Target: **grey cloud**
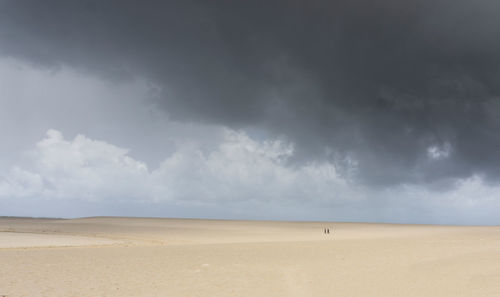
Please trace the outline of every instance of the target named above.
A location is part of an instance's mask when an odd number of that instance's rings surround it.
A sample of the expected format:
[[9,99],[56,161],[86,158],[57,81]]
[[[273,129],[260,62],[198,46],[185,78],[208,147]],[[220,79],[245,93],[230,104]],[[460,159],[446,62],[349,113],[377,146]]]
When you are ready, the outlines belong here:
[[[493,1],[451,1],[445,0],[379,1],[170,1],[9,1],[0,1],[0,51],[5,55],[25,59],[48,68],[64,64],[111,79],[126,79],[136,76],[145,77],[161,88],[155,102],[175,119],[222,124],[233,128],[250,127],[285,136],[296,144],[297,162],[320,159],[343,160],[349,155],[358,160],[359,178],[373,185],[397,184],[403,182],[430,183],[482,173],[494,183],[500,176],[499,140],[500,44],[499,5]],[[451,155],[440,160],[428,160],[427,151],[430,146],[440,146],[446,143],[451,147]]]

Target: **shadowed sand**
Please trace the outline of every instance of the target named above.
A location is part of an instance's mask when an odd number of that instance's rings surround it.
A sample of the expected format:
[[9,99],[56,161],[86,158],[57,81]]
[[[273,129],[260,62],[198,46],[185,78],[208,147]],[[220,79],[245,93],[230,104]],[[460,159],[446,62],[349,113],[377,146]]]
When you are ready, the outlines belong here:
[[[0,296],[294,296],[500,296],[500,227],[476,227],[342,223],[201,220],[97,217],[69,220],[14,218],[0,218]],[[330,228],[330,236],[323,233],[324,228]]]

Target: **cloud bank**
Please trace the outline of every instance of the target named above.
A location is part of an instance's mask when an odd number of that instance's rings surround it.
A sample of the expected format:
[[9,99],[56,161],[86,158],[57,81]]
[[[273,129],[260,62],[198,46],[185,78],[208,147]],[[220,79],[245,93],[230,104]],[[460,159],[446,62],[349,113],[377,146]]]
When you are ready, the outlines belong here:
[[[37,143],[35,148],[26,154],[28,169],[15,166],[0,179],[0,199],[49,201],[53,203],[83,202],[88,203],[124,205],[147,205],[152,206],[166,204],[214,208],[227,217],[239,216],[252,217],[257,210],[263,218],[274,216],[289,218],[286,214],[279,215],[279,209],[293,210],[294,214],[309,220],[319,218],[356,220],[362,217],[377,221],[428,222],[442,223],[471,222],[492,223],[499,213],[491,207],[499,205],[495,198],[499,188],[485,184],[480,175],[455,181],[454,188],[445,192],[434,192],[415,185],[400,185],[374,191],[355,184],[350,176],[340,174],[332,163],[310,163],[298,166],[287,166],[286,161],[294,155],[293,146],[280,140],[256,141],[243,132],[226,130],[223,140],[214,150],[205,151],[194,141],[179,143],[176,151],[162,161],[156,169],[151,170],[145,163],[130,157],[126,149],[78,134],[73,140],[66,140],[59,131],[49,130],[46,137]],[[310,210],[324,208],[316,214]],[[358,170],[353,162],[352,171]],[[306,212],[300,213],[302,207]]]
[[293,147],[278,140],[258,142],[248,137],[245,133],[226,130],[224,139],[214,151],[204,152],[194,143],[183,143],[154,170],[150,170],[146,164],[130,157],[127,150],[105,142],[90,139],[82,135],[78,135],[71,141],[65,140],[59,131],[49,130],[46,138],[36,144],[36,149],[28,153],[31,171],[15,167],[4,177],[0,187],[0,197],[27,196],[59,199],[147,201],[151,202],[174,201],[185,203],[218,203],[237,200],[299,200],[305,197],[312,201],[322,201],[331,203],[348,197],[349,181],[339,175],[332,164],[310,164],[294,168],[285,166],[285,161],[293,155]]

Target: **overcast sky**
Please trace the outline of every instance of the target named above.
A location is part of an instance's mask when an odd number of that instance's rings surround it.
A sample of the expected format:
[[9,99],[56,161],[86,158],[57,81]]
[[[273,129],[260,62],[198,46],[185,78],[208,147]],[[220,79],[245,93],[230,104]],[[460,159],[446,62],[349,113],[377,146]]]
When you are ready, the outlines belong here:
[[448,0],[226,1],[142,1],[0,0],[0,215],[75,217],[79,216],[112,215],[252,219],[319,220],[464,224],[500,224],[500,13],[498,1],[480,0]]

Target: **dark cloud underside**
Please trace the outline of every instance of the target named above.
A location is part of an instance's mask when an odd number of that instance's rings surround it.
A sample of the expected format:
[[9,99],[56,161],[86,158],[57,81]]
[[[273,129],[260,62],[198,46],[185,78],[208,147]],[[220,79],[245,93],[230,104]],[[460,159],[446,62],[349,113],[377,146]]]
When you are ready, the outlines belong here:
[[[500,38],[500,5],[493,1],[346,1],[19,1],[0,1],[0,52],[49,67],[65,64],[111,79],[126,79],[136,76],[146,77],[162,89],[155,102],[175,119],[223,124],[234,128],[253,127],[286,137],[296,143],[298,161],[328,158],[342,164],[343,156],[352,156],[359,164],[359,178],[372,184],[393,184],[403,182],[431,182],[482,173],[495,182],[500,176],[499,139],[500,117]],[[427,150],[432,147],[448,151],[444,157],[429,159]]]

